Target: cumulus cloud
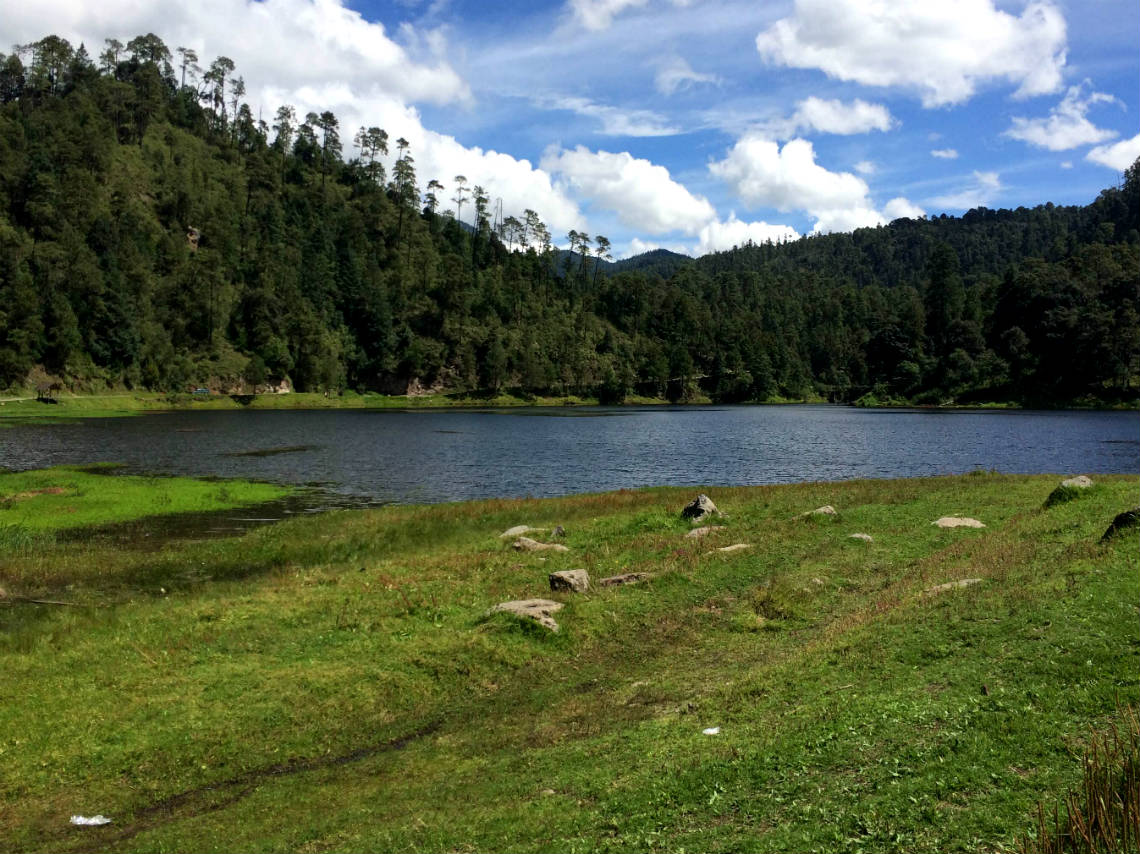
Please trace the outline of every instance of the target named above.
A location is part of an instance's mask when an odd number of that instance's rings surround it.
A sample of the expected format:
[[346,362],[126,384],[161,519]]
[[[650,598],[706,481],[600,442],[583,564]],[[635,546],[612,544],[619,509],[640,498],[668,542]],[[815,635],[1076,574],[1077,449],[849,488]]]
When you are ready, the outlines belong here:
[[331,110],[339,119],[347,157],[351,154],[348,142],[359,125],[384,127],[392,139],[407,138],[421,185],[435,177],[447,185],[457,173],[485,187],[492,198],[502,198],[507,212],[534,208],[554,230],[582,227],[584,219],[577,205],[549,175],[526,160],[495,151],[464,146],[453,137],[425,129],[415,103],[466,104],[471,98],[468,86],[442,57],[447,47],[439,31],[420,33],[407,26],[400,28],[404,46],[392,39],[381,24],[368,21],[336,0],[201,0],[195,3],[142,3],[135,0],[101,0],[97,4],[75,0],[39,0],[35,3],[5,3],[4,24],[7,37],[22,42],[40,38],[49,30],[97,53],[106,37],[129,38],[138,33],[155,32],[170,46],[192,47],[205,63],[222,54],[233,59],[247,86],[246,100],[269,119],[280,104],[293,104],[299,112]]
[[877,86],[895,86],[917,90],[926,108],[968,101],[980,83],[1002,79],[1018,86],[1017,96],[1034,96],[1058,90],[1066,57],[1066,24],[1060,11],[1051,1],[1031,0],[1018,17],[997,9],[991,0],[943,0],[939,2],[890,2],[886,0],[795,0],[795,12],[759,34],[755,43],[765,61],[790,67],[820,69],[831,77]]
[[1122,140],[1114,144],[1097,146],[1089,151],[1085,159],[1091,162],[1122,172],[1132,165],[1140,155],[1140,134],[1129,139]]
[[1082,84],[1070,87],[1061,102],[1051,110],[1048,117],[1032,119],[1021,117],[1013,117],[1011,127],[1003,132],[1003,136],[1023,141],[1035,146],[1053,151],[1067,150],[1088,144],[1102,143],[1117,136],[1115,131],[1096,127],[1087,119],[1086,115],[1091,106],[1098,103],[1120,103],[1113,95],[1097,92],[1085,93],[1086,87],[1091,87],[1090,81],[1086,80]]
[[947,148],[943,149],[935,149],[930,151],[930,154],[935,158],[952,160],[958,158],[959,154],[957,150],[952,148]]
[[908,200],[902,197],[897,197],[887,202],[883,212],[887,219],[891,221],[901,218],[917,219],[925,216],[925,211],[920,207],[912,203]]
[[679,128],[667,124],[662,116],[652,111],[639,109],[627,110],[607,105],[598,104],[585,98],[575,97],[564,97],[540,103],[562,109],[569,110],[581,115],[596,119],[601,122],[600,134],[614,136],[649,137],[677,135],[682,132]]
[[957,192],[936,197],[930,201],[935,206],[952,210],[966,210],[989,205],[1003,187],[997,172],[974,171],[970,182]]
[[848,135],[865,133],[875,130],[889,132],[897,123],[885,106],[856,99],[847,105],[839,100],[822,99],[812,96],[797,103],[795,111],[790,117],[769,122],[762,125],[762,130],[779,139],[789,139],[801,132],[815,131],[840,135]]
[[701,255],[743,245],[749,241],[759,244],[769,242],[776,243],[799,239],[800,235],[790,226],[766,223],[762,221],[747,222],[738,220],[733,212],[727,221],[712,221],[701,229],[696,254]]
[[621,258],[627,258],[655,250],[659,249],[663,249],[685,255],[692,255],[692,250],[688,247],[681,244],[663,245],[657,242],[640,240],[642,239],[635,237],[630,240],[627,251],[621,254]]
[[655,77],[655,84],[659,93],[670,96],[680,90],[686,89],[697,83],[719,84],[720,78],[713,74],[695,72],[687,61],[680,57],[674,57],[661,65]]
[[870,175],[875,173],[877,169],[876,165],[870,161],[864,160],[856,163],[853,168],[860,174],[865,175]]
[[[616,16],[628,9],[647,6],[648,0],[569,0],[567,5],[574,18],[587,29],[595,31],[603,30],[609,27]],[[683,6],[688,5],[689,0],[672,0],[673,6]]]
[[592,151],[580,145],[573,150],[551,149],[544,156],[541,165],[547,171],[559,174],[568,185],[591,201],[615,212],[624,224],[651,234],[658,234],[678,231],[694,235],[707,223],[715,219],[715,210],[704,197],[695,196],[672,178],[666,168],[623,152]]

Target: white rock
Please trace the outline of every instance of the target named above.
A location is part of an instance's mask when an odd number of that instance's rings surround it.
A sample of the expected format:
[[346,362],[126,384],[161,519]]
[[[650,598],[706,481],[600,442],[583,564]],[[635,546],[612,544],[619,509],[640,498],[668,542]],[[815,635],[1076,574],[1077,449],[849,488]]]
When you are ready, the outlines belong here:
[[719,552],[728,553],[751,548],[751,544],[739,543],[715,549]]
[[830,516],[838,515],[836,509],[830,505],[825,505],[813,510],[805,512],[801,516],[825,515]]
[[1067,479],[1061,481],[1060,485],[1063,487],[1070,487],[1083,489],[1091,487],[1093,485],[1093,481],[1088,477],[1084,475],[1080,475],[1075,477]]
[[702,730],[702,734],[707,735],[718,735],[720,732],[720,727],[710,727]]
[[498,536],[505,539],[520,536],[529,532],[540,532],[546,529],[535,528],[525,525],[518,525],[508,529]]
[[563,608],[563,604],[552,600],[536,599],[506,601],[496,605],[488,611],[488,615],[496,613],[508,613],[533,620],[553,632],[559,632],[559,627],[552,614]]
[[685,534],[685,538],[699,538],[718,531],[725,529],[725,526],[705,526],[701,527],[695,528]]
[[561,544],[541,543],[527,537],[519,537],[512,545],[515,550],[522,551],[547,551],[568,552],[569,548]]
[[585,569],[556,571],[549,575],[549,583],[551,591],[567,590],[573,592],[587,592],[590,588],[590,581],[588,573]]
[[852,533],[847,538],[859,540],[869,543],[873,542],[873,539],[871,535],[864,533]]
[[968,578],[952,582],[949,582],[929,588],[923,592],[927,595],[933,595],[953,589],[967,587],[981,582],[984,579],[978,578]]
[[959,527],[978,528],[985,528],[985,524],[975,519],[964,517],[942,517],[930,524],[943,528],[955,528]]

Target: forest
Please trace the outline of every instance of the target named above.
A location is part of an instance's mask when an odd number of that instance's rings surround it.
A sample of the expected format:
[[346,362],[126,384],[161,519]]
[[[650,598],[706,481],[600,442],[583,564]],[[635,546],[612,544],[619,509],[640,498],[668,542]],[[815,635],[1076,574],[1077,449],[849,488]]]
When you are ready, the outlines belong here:
[[268,122],[252,115],[236,65],[224,56],[207,62],[150,34],[122,42],[110,38],[96,57],[54,35],[0,55],[0,388],[28,387],[34,376],[51,377],[74,389],[135,388],[179,392],[201,386],[234,393],[284,384],[296,390],[406,392],[420,388],[467,394],[576,395],[617,403],[632,395],[725,402],[784,400],[925,404],[1003,402],[1046,406],[1127,404],[1140,394],[1140,160],[1088,205],[969,211],[775,244],[747,244],[692,260],[660,251],[613,264],[607,238],[570,232],[561,251],[536,210],[498,213],[484,189],[461,176],[418,176],[411,147],[377,127],[341,128],[333,112],[300,114],[284,104]]

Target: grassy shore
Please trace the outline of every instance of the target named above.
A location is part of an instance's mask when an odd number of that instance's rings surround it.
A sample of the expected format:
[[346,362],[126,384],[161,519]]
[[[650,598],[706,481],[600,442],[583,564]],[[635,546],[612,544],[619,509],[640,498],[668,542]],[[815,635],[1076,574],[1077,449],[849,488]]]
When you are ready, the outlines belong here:
[[[236,540],[182,544],[157,552],[113,549],[98,541],[0,547],[0,695],[0,846],[3,850],[784,851],[1002,851],[1034,829],[1039,799],[1050,809],[1081,776],[1079,757],[1092,732],[1106,728],[1119,705],[1138,702],[1140,566],[1135,533],[1101,545],[1099,538],[1117,512],[1136,505],[1138,478],[1102,476],[1076,500],[1043,509],[1057,478],[984,475],[707,490],[723,512],[723,530],[692,540],[677,513],[695,490],[653,489],[545,500],[503,500],[330,513],[263,528]],[[643,583],[577,594],[548,592],[549,571],[585,567],[593,579],[625,572],[651,573]],[[558,634],[488,610],[495,602],[538,596],[561,600]],[[566,528],[566,552],[519,553],[498,533],[515,524]],[[982,520],[984,529],[939,529],[932,520],[959,513]],[[72,828],[69,815],[111,816],[106,828]],[[799,515],[825,503],[840,511],[834,518]]]

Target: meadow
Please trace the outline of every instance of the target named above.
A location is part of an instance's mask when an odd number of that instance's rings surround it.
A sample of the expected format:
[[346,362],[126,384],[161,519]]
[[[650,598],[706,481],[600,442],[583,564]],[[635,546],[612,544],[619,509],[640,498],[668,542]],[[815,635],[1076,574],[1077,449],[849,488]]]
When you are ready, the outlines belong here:
[[[1135,530],[1100,542],[1115,514],[1137,505],[1137,477],[1095,476],[1095,487],[1045,509],[1058,477],[978,474],[951,477],[706,489],[721,511],[718,530],[694,539],[679,512],[696,490],[661,488],[540,500],[502,500],[333,512],[272,525],[237,538],[133,549],[91,538],[14,537],[0,543],[0,849],[16,851],[327,851],[1007,851],[1031,844],[1041,803],[1050,811],[1082,777],[1081,759],[1095,735],[1110,730],[1140,698],[1140,557]],[[526,619],[487,612],[498,602],[532,597],[560,601],[555,634]],[[542,542],[561,524],[568,551],[521,552],[501,532],[522,523]],[[549,573],[585,568],[596,585],[587,593],[549,592]],[[974,517],[986,527],[942,529],[930,523],[948,514]],[[648,574],[637,584],[599,588],[598,579],[623,573]],[[72,827],[68,817],[101,813],[113,821],[104,827]],[[0,498],[36,488],[0,475]],[[15,499],[2,515],[52,495]],[[837,515],[801,515],[828,504]]]

